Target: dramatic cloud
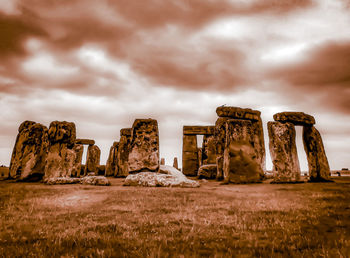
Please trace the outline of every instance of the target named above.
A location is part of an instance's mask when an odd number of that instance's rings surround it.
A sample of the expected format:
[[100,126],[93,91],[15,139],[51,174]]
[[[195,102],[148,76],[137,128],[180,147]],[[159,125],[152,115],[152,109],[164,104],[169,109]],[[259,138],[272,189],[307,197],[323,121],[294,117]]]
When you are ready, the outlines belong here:
[[[0,162],[8,164],[19,124],[28,119],[48,125],[53,120],[75,121],[79,137],[93,138],[102,150],[101,164],[105,162],[111,142],[119,139],[119,129],[131,126],[135,118],[157,118],[159,123],[161,142],[161,154],[170,165],[174,156],[178,156],[181,164],[182,125],[213,124],[216,119],[215,108],[223,104],[235,106],[248,107],[261,110],[264,123],[272,119],[274,113],[286,110],[304,111],[316,116],[317,126],[323,136],[331,167],[336,168],[350,165],[343,153],[349,151],[350,141],[344,139],[350,129],[349,113],[350,29],[349,2],[337,0],[252,0],[244,1],[240,0],[140,1],[77,0],[67,1],[43,0],[0,0],[0,101],[1,105],[0,146]],[[303,156],[302,168],[306,170],[306,162]],[[299,152],[303,152],[299,142]]]

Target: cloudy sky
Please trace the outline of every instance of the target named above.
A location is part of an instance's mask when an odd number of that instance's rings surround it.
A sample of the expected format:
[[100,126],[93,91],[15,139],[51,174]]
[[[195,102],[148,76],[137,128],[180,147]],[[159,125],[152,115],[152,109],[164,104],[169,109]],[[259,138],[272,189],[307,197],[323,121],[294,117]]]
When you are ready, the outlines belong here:
[[[151,0],[145,1],[109,0],[0,0],[0,163],[8,166],[19,124],[25,120],[32,120],[47,125],[55,119],[76,122],[78,138],[93,138],[102,151],[101,164],[105,163],[111,143],[119,139],[119,129],[131,126],[135,118],[154,118],[158,120],[160,132],[160,153],[170,165],[174,156],[181,158],[182,125],[212,125],[216,119],[215,108],[224,104],[261,110],[264,123],[271,120],[274,113],[285,111],[303,111],[316,117],[316,126],[321,132],[331,168],[336,170],[350,165],[350,0]],[[307,168],[301,140],[301,129],[297,128],[298,151],[303,171]],[[268,154],[267,167],[272,168]]]

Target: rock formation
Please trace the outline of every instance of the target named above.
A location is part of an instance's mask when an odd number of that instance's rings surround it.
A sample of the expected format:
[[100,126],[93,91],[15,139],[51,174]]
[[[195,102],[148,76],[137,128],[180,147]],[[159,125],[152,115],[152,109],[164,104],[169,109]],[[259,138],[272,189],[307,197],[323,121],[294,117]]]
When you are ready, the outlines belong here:
[[208,179],[216,179],[217,175],[217,165],[215,164],[206,164],[208,165],[203,165],[199,168],[198,173],[198,179],[203,179],[201,178]]
[[131,138],[131,128],[124,128],[120,130],[120,139],[118,149],[117,158],[118,170],[116,176],[119,177],[127,177],[129,173],[128,162]]
[[174,157],[173,163],[173,167],[177,169],[179,169],[178,166],[178,161],[177,157]]
[[40,180],[44,175],[44,170],[47,151],[49,143],[48,136],[48,131],[47,127],[38,123],[31,121],[25,121],[20,125],[19,130],[14,147],[12,154],[9,170],[9,177],[11,178],[23,180]]
[[74,165],[76,158],[76,153],[74,149],[75,142],[76,138],[76,129],[74,123],[67,122],[54,121],[50,123],[49,131],[48,132],[50,145],[49,145],[47,158],[46,158],[44,181],[48,180],[50,178],[63,177],[67,177],[71,176]]
[[[204,135],[203,139],[204,137],[207,141],[214,133],[214,126],[183,126],[183,138],[182,161],[182,170],[185,175],[190,176],[197,176],[198,170],[201,165],[202,165],[203,161],[203,153],[210,155],[212,154],[212,149],[208,150],[206,148],[209,147],[207,142],[202,146],[206,147],[203,149],[197,147],[197,135]],[[214,159],[211,155],[210,157],[205,156],[205,159]],[[209,148],[212,148],[211,144]]]
[[217,151],[218,155],[221,155],[223,149],[225,138],[225,124],[227,120],[236,119],[247,120],[251,122],[252,126],[251,132],[253,141],[252,144],[254,149],[257,162],[260,164],[262,171],[266,171],[265,162],[266,158],[264,138],[262,122],[260,115],[261,115],[261,112],[257,110],[247,109],[237,107],[221,106],[216,109],[216,112],[219,117],[216,122],[215,127],[215,135],[217,147]]
[[119,142],[114,142],[110,149],[109,155],[106,163],[105,172],[105,176],[116,176],[118,172],[118,160],[117,156],[118,152]]
[[84,148],[82,144],[75,144],[73,148],[73,149],[75,153],[75,158],[72,169],[71,176],[74,177],[80,177],[82,161],[82,159]]
[[102,176],[86,176],[82,178],[81,179],[81,184],[86,185],[94,185],[105,186],[109,186],[110,184],[110,182],[106,177]]
[[101,152],[98,146],[94,145],[89,145],[87,153],[86,163],[84,176],[85,175],[88,175],[89,173],[93,173],[96,175],[98,175],[98,167],[100,163],[100,156]]
[[160,165],[165,165],[165,159],[163,158],[161,158]]
[[215,164],[216,160],[216,153],[215,136],[213,135],[204,135],[203,139],[202,154],[202,160],[203,160],[202,164],[204,165],[211,164]]
[[257,158],[254,143],[253,127],[251,121],[245,120],[234,119],[226,121],[226,138],[223,159],[223,169],[224,179],[226,182],[239,183],[249,183],[260,182],[263,174],[262,168]]
[[315,124],[315,120],[313,116],[306,114],[302,112],[280,112],[282,113],[277,113],[273,116],[274,120],[280,122],[284,123],[289,122],[295,125],[300,125],[305,126],[303,125],[310,126],[311,126]]
[[164,165],[160,165],[159,173],[149,172],[143,172],[136,174],[131,174],[125,179],[124,186],[135,186],[156,187],[160,186],[165,187],[183,187],[187,188],[198,187],[200,186],[198,182],[194,180],[187,179],[185,175],[184,175],[179,171],[173,167]]
[[157,120],[151,119],[136,119],[133,124],[131,137],[129,157],[128,158],[129,173],[136,173],[144,171],[152,171],[156,172],[159,168],[159,140],[158,125]]
[[300,181],[300,169],[295,140],[296,132],[293,124],[288,122],[287,123],[275,122],[268,122],[268,127],[270,152],[272,161],[273,162],[274,180],[273,182],[278,183],[283,183],[296,182]]
[[313,126],[303,126],[303,138],[304,148],[307,155],[308,164],[310,181],[313,182],[324,182],[331,181],[329,177],[330,177],[330,170],[327,157],[325,153],[323,142],[320,134],[318,130]]

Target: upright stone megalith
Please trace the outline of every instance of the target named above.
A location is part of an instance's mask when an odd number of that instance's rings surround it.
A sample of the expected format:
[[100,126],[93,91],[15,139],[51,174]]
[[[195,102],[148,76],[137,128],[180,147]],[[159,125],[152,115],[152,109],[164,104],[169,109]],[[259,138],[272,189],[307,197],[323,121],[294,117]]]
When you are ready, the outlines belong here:
[[182,171],[184,175],[189,176],[197,176],[197,174],[199,167],[198,153],[197,140],[197,136],[195,135],[183,135],[183,148],[182,167]]
[[178,161],[177,157],[174,157],[173,163],[173,167],[177,169],[179,169],[178,166]]
[[73,149],[75,153],[75,158],[72,169],[71,176],[74,177],[80,177],[82,163],[82,159],[84,148],[82,144],[75,144],[73,148]]
[[214,164],[216,164],[216,153],[215,136],[213,135],[204,135],[203,140],[202,153],[203,165]]
[[226,136],[224,153],[223,158],[223,165],[224,179],[226,182],[239,183],[255,183],[261,181],[261,176],[263,172],[255,151],[254,146],[253,127],[251,121],[245,120],[234,119],[226,121]]
[[136,173],[144,171],[152,171],[157,172],[159,168],[159,138],[158,125],[157,120],[151,119],[136,119],[133,124],[131,137],[129,157],[128,158],[129,173]]
[[76,157],[76,153],[74,149],[75,142],[76,138],[76,129],[75,124],[71,122],[61,121],[52,121],[50,125],[48,133],[49,135],[49,141],[50,143],[44,171],[45,171],[44,181],[50,178],[63,177],[70,177],[73,169]]
[[101,152],[99,147],[96,145],[89,145],[88,148],[86,162],[85,171],[85,175],[88,175],[89,173],[93,173],[96,175],[98,175],[98,171],[100,163],[100,156]]
[[128,160],[130,148],[131,136],[131,128],[124,128],[120,130],[120,139],[118,149],[117,158],[117,162],[118,170],[116,176],[117,177],[126,177],[129,175]]
[[295,140],[296,134],[295,128],[293,124],[289,122],[284,123],[278,122],[268,122],[269,144],[271,157],[273,164],[274,178],[273,183],[287,183],[296,182],[300,181],[300,169],[296,146]]
[[113,144],[110,149],[109,155],[106,163],[105,172],[105,176],[116,176],[118,172],[118,166],[117,164],[118,160],[117,156],[118,152],[119,142],[113,142]]
[[325,182],[330,181],[330,170],[328,161],[321,136],[318,130],[313,126],[303,126],[303,138],[304,148],[307,156],[309,171],[310,182]]
[[[225,121],[230,119],[234,119],[247,120],[251,122],[251,128],[252,128],[251,132],[253,141],[252,143],[255,153],[257,162],[260,164],[262,171],[266,170],[265,163],[266,158],[264,138],[262,122],[261,117],[261,112],[257,110],[253,110],[248,108],[244,108],[227,106],[221,106],[216,109],[216,112],[219,117],[216,123],[216,134],[219,134],[219,138],[218,141],[220,142],[223,136],[224,130],[219,128],[224,126]],[[218,146],[218,148],[222,148],[222,146]]]
[[44,176],[44,172],[45,162],[47,154],[47,150],[49,145],[48,135],[48,131],[47,127],[41,124],[30,121],[24,121],[20,126],[18,130],[19,132],[17,136],[15,144],[13,150],[9,170],[9,177],[14,179],[27,180],[33,181],[40,180]]

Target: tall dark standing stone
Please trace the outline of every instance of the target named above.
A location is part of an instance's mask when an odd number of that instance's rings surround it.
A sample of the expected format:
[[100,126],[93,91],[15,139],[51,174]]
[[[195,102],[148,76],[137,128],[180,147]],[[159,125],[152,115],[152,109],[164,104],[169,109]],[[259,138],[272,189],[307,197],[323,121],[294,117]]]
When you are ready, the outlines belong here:
[[161,158],[160,165],[165,165],[165,158]]
[[179,169],[178,166],[178,161],[177,157],[174,157],[173,163],[173,167],[177,169]]
[[203,140],[203,147],[202,145],[203,153],[203,165],[214,164],[216,164],[216,153],[215,136],[213,135],[204,135]]
[[295,128],[293,124],[288,122],[284,123],[278,122],[268,122],[269,144],[271,157],[273,164],[274,178],[273,183],[283,183],[296,182],[300,181],[300,169],[295,140],[296,133]]
[[304,148],[306,152],[307,156],[309,170],[310,182],[324,182],[331,181],[329,177],[330,177],[330,170],[328,161],[321,136],[318,130],[313,126],[303,126],[303,138]]
[[133,124],[131,137],[130,150],[128,159],[129,173],[136,173],[144,171],[152,171],[157,172],[159,168],[159,138],[158,125],[157,120],[151,119],[136,119]]
[[[224,127],[224,123],[229,119],[239,119],[251,121],[252,127],[253,147],[255,151],[256,159],[259,163],[263,171],[267,170],[266,169],[266,156],[264,138],[262,122],[261,117],[261,112],[257,110],[253,110],[248,108],[244,108],[225,106],[221,106],[216,109],[216,112],[219,117],[216,127],[219,126]],[[221,130],[222,135],[224,130]],[[219,139],[222,139],[222,137],[219,136]],[[218,132],[216,128],[216,135]]]
[[98,176],[98,172],[100,163],[100,156],[101,152],[98,146],[96,145],[89,145],[87,153],[86,163],[85,170],[85,175],[90,174],[88,173],[93,173]]
[[131,137],[131,128],[124,128],[120,130],[120,139],[119,144],[117,157],[118,171],[116,176],[119,177],[126,177],[129,175],[128,160],[130,147]]
[[225,148],[226,136],[226,122],[231,118],[223,117],[219,117],[216,121],[215,125],[214,134],[216,153],[217,159],[216,157],[217,173],[217,180],[221,180],[224,179],[223,168],[223,157]]
[[114,142],[110,149],[109,155],[106,163],[105,172],[105,176],[116,176],[117,174],[118,167],[117,164],[117,156],[119,144],[119,142]]
[[49,144],[48,137],[48,131],[47,127],[38,123],[31,121],[24,121],[20,126],[18,130],[19,132],[17,136],[12,155],[9,170],[9,177],[11,178],[23,180],[28,180],[32,181],[39,180],[44,176],[44,170],[46,157]]
[[261,176],[263,173],[259,162],[257,159],[254,147],[254,137],[252,123],[247,120],[232,119],[226,122],[226,138],[223,159],[223,165],[224,179],[226,182],[239,183],[253,183],[261,181]]
[[75,159],[74,161],[72,170],[71,175],[73,177],[80,177],[82,163],[82,159],[84,148],[82,144],[75,144],[73,148],[73,149],[75,153]]
[[197,176],[197,174],[199,167],[198,155],[197,140],[197,136],[195,135],[183,135],[183,146],[182,167],[182,171],[184,175],[189,176]]
[[76,129],[75,124],[71,122],[61,121],[53,121],[50,125],[48,133],[50,143],[44,171],[45,171],[44,181],[50,178],[63,177],[71,177],[72,171],[76,157],[76,153],[74,149],[76,138]]

